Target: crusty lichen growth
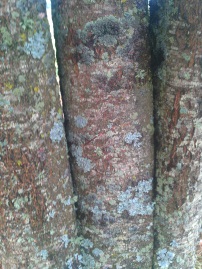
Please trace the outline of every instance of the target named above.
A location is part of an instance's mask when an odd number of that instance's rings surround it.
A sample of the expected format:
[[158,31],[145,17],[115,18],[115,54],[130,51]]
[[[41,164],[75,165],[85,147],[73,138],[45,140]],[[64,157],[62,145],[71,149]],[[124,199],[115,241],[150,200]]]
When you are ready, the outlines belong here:
[[59,90],[56,81],[53,49],[51,44],[50,33],[45,9],[46,5],[45,0],[20,0],[12,1],[2,0],[0,4],[0,71],[1,75],[0,104],[0,172],[1,176],[0,191],[0,268],[9,269],[20,269],[49,268],[60,269],[65,267],[66,261],[76,249],[71,241],[75,233],[74,201],[71,200],[72,196],[71,179],[69,175],[69,171],[63,121],[61,112]]
[[[147,1],[95,1],[91,3],[87,1],[65,0],[61,1],[53,0],[56,39],[63,99],[70,149],[75,188],[78,195],[78,206],[79,232],[88,244],[82,247],[82,258],[80,262],[85,269],[104,268],[123,268],[132,269],[142,267],[146,269],[150,269],[152,261],[153,235],[152,217],[153,209],[151,181],[153,171],[152,118],[152,91],[149,68],[149,50],[147,46]],[[148,192],[140,191],[139,187],[146,182],[151,182]],[[130,201],[124,201],[124,197],[128,197]]]
[[[199,233],[202,212],[201,205],[202,174],[201,167],[201,148],[202,144],[201,127],[201,121],[199,100],[201,99],[201,88],[202,84],[200,75],[201,71],[200,60],[201,56],[199,52],[201,45],[201,28],[202,26],[200,1],[162,1],[156,0],[151,2],[151,24],[153,35],[153,60],[155,103],[155,118],[157,124],[156,137],[157,148],[156,153],[156,194],[154,224],[154,228],[156,232],[154,268],[168,268],[177,269],[181,268],[194,269],[196,260],[196,249]],[[170,244],[174,240],[177,244]]]

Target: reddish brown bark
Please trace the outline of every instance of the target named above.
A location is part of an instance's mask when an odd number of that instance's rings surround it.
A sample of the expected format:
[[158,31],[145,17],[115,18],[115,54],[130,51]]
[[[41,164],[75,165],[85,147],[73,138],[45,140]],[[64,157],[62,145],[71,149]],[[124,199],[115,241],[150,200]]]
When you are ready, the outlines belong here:
[[62,114],[60,103],[59,88],[56,82],[54,55],[51,42],[48,22],[46,16],[45,1],[7,1],[1,1],[0,8],[0,72],[1,76],[0,99],[0,265],[1,269],[63,268],[70,255],[77,252],[69,241],[75,236],[75,220],[74,207],[72,203],[72,184],[70,176]]
[[131,268],[142,266],[146,269],[151,268],[153,243],[152,216],[153,207],[152,198],[153,153],[152,132],[153,128],[152,115],[152,91],[149,68],[149,51],[147,41],[147,1],[88,1],[64,0],[62,1],[53,1],[55,25],[62,92],[71,154],[72,170],[76,190],[78,194],[78,217],[80,224],[80,234],[86,239],[90,240],[90,244],[82,249],[84,268]]
[[157,187],[154,226],[156,233],[154,254],[155,252],[154,268],[168,268],[177,269],[181,268],[194,269],[196,260],[196,247],[199,236],[200,220],[202,212],[201,207],[202,196],[201,195],[202,185],[201,162],[201,134],[202,126],[200,110],[200,101],[202,97],[201,90],[202,83],[201,78],[201,52],[202,40],[201,36],[202,18],[202,10],[200,1],[160,1],[156,0],[151,2],[151,24],[155,40],[153,48],[153,65],[155,73],[154,78],[156,130],[156,180]]

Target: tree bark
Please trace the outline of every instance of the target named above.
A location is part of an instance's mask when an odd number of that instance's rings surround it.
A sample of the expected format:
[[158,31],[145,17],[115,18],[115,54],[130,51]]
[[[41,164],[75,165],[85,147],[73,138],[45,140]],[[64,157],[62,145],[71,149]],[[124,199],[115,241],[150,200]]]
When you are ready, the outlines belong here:
[[36,1],[32,0],[25,1],[21,0],[12,1],[2,0],[0,6],[0,72],[1,76],[0,101],[0,212],[0,269],[56,268],[60,269],[66,267],[66,260],[76,253],[75,249],[70,240],[75,237],[75,218],[73,201],[72,186],[68,161],[66,143],[60,102],[59,89],[56,80],[54,57],[50,36],[49,26],[46,16],[46,5],[45,0]]
[[201,164],[202,140],[202,91],[201,93],[202,81],[201,71],[202,65],[202,35],[201,31],[202,27],[202,8],[200,0],[171,1],[165,0],[156,0],[151,2],[151,22],[153,34],[153,56],[155,111],[156,128],[156,201],[154,221],[155,235],[155,244],[154,251],[155,255],[154,264],[154,268],[169,268],[176,269],[183,268],[191,269],[195,268],[196,249],[199,232],[202,210],[201,204],[202,176]]
[[73,179],[78,196],[78,208],[77,215],[79,222],[79,233],[82,239],[81,246],[83,268],[125,268],[129,269],[139,268],[150,269],[152,265],[153,243],[153,209],[152,194],[153,162],[153,104],[151,78],[149,68],[150,57],[147,37],[148,29],[148,10],[147,1],[123,1],[52,0],[53,10],[53,18],[55,27],[56,45],[58,53],[59,71],[68,137],[70,147]]

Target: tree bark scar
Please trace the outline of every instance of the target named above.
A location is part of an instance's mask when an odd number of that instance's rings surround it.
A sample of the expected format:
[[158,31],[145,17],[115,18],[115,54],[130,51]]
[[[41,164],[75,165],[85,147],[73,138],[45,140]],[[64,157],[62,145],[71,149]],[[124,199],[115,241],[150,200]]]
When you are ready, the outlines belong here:
[[174,105],[171,118],[171,122],[169,127],[170,133],[171,133],[173,129],[176,125],[178,121],[180,113],[179,114],[180,108],[180,104],[181,94],[180,90],[179,90],[176,95],[175,98]]

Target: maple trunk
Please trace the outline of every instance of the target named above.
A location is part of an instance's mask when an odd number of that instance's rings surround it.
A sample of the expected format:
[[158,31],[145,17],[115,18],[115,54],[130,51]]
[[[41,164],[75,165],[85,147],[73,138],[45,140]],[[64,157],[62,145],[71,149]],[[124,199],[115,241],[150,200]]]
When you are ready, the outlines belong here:
[[72,188],[67,152],[58,85],[56,81],[54,52],[52,46],[49,27],[46,15],[46,5],[45,0],[36,1],[32,0],[27,1],[19,0],[14,1],[2,0],[0,6],[0,19],[1,23],[0,30],[0,74],[1,78],[0,99],[0,268],[7,269],[56,268],[60,269],[66,267],[66,261],[72,253],[77,253],[71,242],[76,232]]
[[202,62],[202,8],[200,0],[171,1],[165,0],[156,0],[151,2],[151,23],[153,34],[153,60],[154,82],[155,118],[156,134],[155,132],[156,152],[156,200],[154,222],[155,236],[154,257],[154,268],[191,269],[195,268],[196,249],[201,219],[202,210],[201,206],[202,174],[201,166],[202,142],[202,78],[201,74]]
[[153,208],[152,195],[153,173],[153,104],[151,78],[149,69],[150,61],[148,42],[148,6],[147,1],[124,1],[52,0],[53,17],[58,55],[59,71],[66,123],[66,128],[71,156],[71,164],[74,186],[78,196],[78,204],[77,217],[79,221],[79,234],[82,238],[81,249],[83,268],[125,268],[129,269],[139,268],[150,269],[152,265],[153,245]]

